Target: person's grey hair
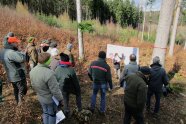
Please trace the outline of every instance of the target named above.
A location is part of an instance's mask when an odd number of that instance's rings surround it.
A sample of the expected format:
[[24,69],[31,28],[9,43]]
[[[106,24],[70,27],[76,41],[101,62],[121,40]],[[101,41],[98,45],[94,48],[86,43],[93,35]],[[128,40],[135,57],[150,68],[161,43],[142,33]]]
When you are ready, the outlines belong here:
[[160,64],[160,58],[157,56],[156,55],[153,59],[153,64]]

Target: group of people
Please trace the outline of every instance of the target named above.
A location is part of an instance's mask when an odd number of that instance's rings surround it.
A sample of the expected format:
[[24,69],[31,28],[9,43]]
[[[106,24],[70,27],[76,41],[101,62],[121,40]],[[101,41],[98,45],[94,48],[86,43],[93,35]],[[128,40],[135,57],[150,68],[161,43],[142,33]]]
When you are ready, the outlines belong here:
[[[140,67],[137,63],[136,60],[136,56],[135,54],[131,54],[129,58],[130,60],[129,64],[126,65],[121,73],[119,80],[120,84],[120,87],[122,87],[125,89],[124,100],[125,109],[124,124],[130,124],[131,118],[132,116],[136,120],[137,124],[144,124],[143,115],[144,108],[146,103],[146,109],[148,113],[151,113],[157,118],[158,114],[160,106],[160,98],[162,93],[162,89],[163,87],[168,85],[169,81],[168,77],[165,70],[162,66],[160,62],[160,58],[156,55],[153,59],[153,63],[150,65],[150,69],[148,66],[144,66]],[[155,96],[155,105],[153,111],[151,112],[151,98],[154,94]],[[120,63],[115,63],[115,60],[113,60],[113,64],[116,65],[116,64],[120,65]]]
[[[38,99],[42,107],[43,113],[43,124],[55,124],[56,118],[56,114],[58,107],[64,106],[63,108],[66,116],[68,117],[70,113],[69,104],[69,95],[73,93],[76,97],[76,105],[79,112],[82,110],[81,95],[81,90],[78,78],[74,69],[75,63],[73,55],[71,52],[72,47],[72,43],[68,43],[66,50],[60,53],[57,47],[57,42],[53,40],[43,40],[38,49],[36,46],[36,39],[33,37],[29,37],[27,40],[28,44],[24,51],[19,49],[19,44],[21,41],[14,36],[14,33],[10,32],[4,37],[3,44],[4,48],[0,52],[0,59],[6,71],[7,75],[8,81],[11,82],[14,89],[14,93],[17,104],[21,105],[27,92],[27,87],[26,74],[25,63],[29,63],[29,68],[28,68],[32,89],[37,93]],[[168,85],[168,79],[165,71],[160,64],[160,60],[158,56],[153,59],[153,63],[150,68],[146,66],[139,67],[136,62],[136,58],[135,54],[130,54],[130,63],[125,66],[121,74],[116,70],[119,75],[120,82],[120,86],[125,88],[124,103],[125,107],[125,111],[124,124],[130,124],[131,117],[133,116],[136,120],[138,124],[143,124],[143,111],[146,103],[147,110],[150,110],[151,104],[151,98],[154,93],[156,100],[155,106],[154,113],[158,113],[160,105],[160,98],[162,90],[162,85]],[[113,89],[111,70],[109,66],[106,61],[106,54],[104,51],[100,51],[98,55],[98,59],[91,63],[88,69],[88,75],[93,82],[93,92],[91,98],[91,104],[89,110],[94,114],[95,108],[97,95],[100,89],[101,98],[100,105],[100,111],[101,115],[105,115],[106,109],[106,93],[108,89]],[[2,81],[0,81],[0,102],[4,101],[3,100],[2,91]],[[54,98],[55,99],[60,102],[58,106],[54,101]],[[118,63],[117,59],[114,63]]]

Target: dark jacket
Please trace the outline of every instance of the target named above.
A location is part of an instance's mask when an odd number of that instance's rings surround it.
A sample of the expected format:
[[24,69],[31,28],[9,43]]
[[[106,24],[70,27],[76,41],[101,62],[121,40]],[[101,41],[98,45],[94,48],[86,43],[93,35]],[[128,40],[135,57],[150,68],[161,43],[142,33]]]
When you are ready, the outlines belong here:
[[91,79],[91,81],[92,79],[94,83],[109,83],[109,85],[111,89],[113,88],[112,84],[112,80],[110,66],[106,63],[105,59],[103,59],[99,58],[97,61],[93,61],[90,65],[89,69],[88,70],[88,74]]
[[169,80],[165,70],[160,64],[152,64],[151,67],[151,73],[149,82],[148,89],[151,90],[158,92],[162,92],[162,88],[163,84],[166,85],[168,84]]
[[79,81],[74,70],[71,66],[71,63],[60,61],[59,64],[55,70],[55,72],[57,80],[59,83],[60,88],[62,92],[66,92],[76,94],[74,95],[79,95],[80,93],[80,88]]
[[126,104],[131,107],[137,110],[142,111],[145,105],[146,101],[147,87],[146,83],[146,79],[144,75],[140,72],[136,72],[136,73],[130,75],[126,77],[126,86],[125,90],[124,99],[125,104]]
[[137,62],[135,62],[131,61],[129,64],[124,67],[124,69],[121,74],[120,83],[121,88],[123,85],[123,81],[125,80],[126,76],[131,75],[129,74],[137,73],[135,72],[139,71],[140,68],[138,64],[137,66]]
[[37,94],[38,98],[41,103],[48,104],[53,103],[53,99],[52,98],[53,96],[59,101],[63,100],[62,99],[62,94],[59,87],[58,83],[56,79],[54,71],[50,70],[48,66],[42,64],[38,64],[37,66],[33,68],[30,72],[30,76],[31,84],[34,90]]
[[[0,56],[2,57],[0,57],[3,64],[5,68],[7,75],[9,81],[12,82],[17,82],[26,78],[25,71],[25,66],[24,62],[26,61],[26,57],[24,53],[19,52],[12,49],[3,49],[2,51],[1,49]],[[6,47],[9,48],[11,47]]]

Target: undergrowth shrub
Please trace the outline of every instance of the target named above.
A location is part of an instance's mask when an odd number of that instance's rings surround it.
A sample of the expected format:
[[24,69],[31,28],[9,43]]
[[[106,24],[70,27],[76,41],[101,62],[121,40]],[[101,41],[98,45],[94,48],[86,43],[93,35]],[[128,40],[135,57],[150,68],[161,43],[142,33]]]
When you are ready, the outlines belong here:
[[60,21],[54,16],[51,15],[47,16],[46,15],[37,13],[36,16],[38,19],[44,22],[50,26],[58,27],[58,28],[62,27],[62,25]]

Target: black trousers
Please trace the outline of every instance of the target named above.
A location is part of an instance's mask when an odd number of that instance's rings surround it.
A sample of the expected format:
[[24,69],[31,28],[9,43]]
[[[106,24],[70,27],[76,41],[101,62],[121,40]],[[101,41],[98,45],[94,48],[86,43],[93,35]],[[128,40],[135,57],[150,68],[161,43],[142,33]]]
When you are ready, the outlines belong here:
[[14,90],[14,95],[17,103],[22,101],[23,96],[26,95],[27,91],[27,86],[26,79],[23,79],[23,80],[16,82],[12,82],[12,83]]
[[124,120],[124,124],[130,124],[131,120],[131,117],[135,117],[133,118],[135,119],[137,124],[144,124],[143,114],[143,110],[138,110],[135,108],[133,108],[129,106],[125,103],[125,113]]

